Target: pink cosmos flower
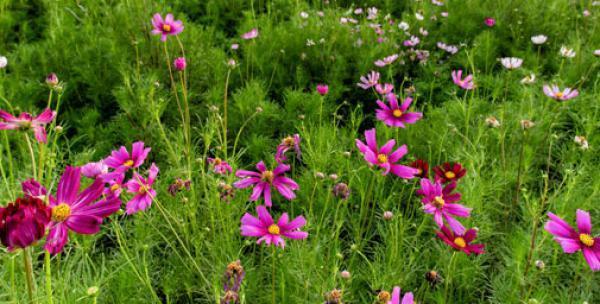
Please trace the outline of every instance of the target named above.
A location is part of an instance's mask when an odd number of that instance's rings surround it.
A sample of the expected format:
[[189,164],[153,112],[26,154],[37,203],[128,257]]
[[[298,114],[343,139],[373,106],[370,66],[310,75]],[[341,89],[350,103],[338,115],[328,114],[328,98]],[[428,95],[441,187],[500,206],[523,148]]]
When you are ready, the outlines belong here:
[[112,172],[107,174],[102,175],[103,181],[109,186],[104,189],[104,195],[111,195],[115,197],[119,198],[122,192],[124,186],[125,173],[121,172]]
[[373,71],[372,71],[365,76],[361,76],[360,79],[361,82],[356,84],[361,88],[366,90],[376,85],[377,85],[380,77],[380,73]]
[[124,172],[132,168],[136,168],[142,165],[151,149],[152,148],[144,148],[144,142],[140,141],[133,143],[131,155],[128,151],[124,146],[121,146],[119,150],[112,151],[111,156],[107,157],[104,162],[108,167],[114,169],[119,172]]
[[216,158],[212,158],[208,157],[207,160],[209,164],[213,166],[213,172],[221,175],[225,175],[232,172],[232,167],[225,161],[217,157]]
[[105,162],[101,160],[97,162],[91,162],[86,164],[81,167],[81,173],[86,177],[95,179],[95,178],[99,177],[104,174],[108,173],[108,166],[103,163]]
[[493,27],[496,23],[496,20],[494,18],[488,17],[484,19],[484,21],[485,25],[489,27]]
[[45,128],[56,116],[56,112],[54,112],[50,109],[47,109],[34,118],[30,113],[22,112],[17,118],[7,112],[0,110],[0,130],[25,130],[23,131],[33,130],[36,140],[41,143],[47,143],[47,136]]
[[578,90],[569,88],[565,88],[562,92],[560,89],[557,85],[552,85],[551,87],[548,85],[544,85],[543,88],[543,92],[549,97],[558,101],[564,101],[577,97],[579,94]]
[[413,47],[419,44],[420,43],[420,39],[419,38],[415,36],[411,36],[409,40],[405,40],[403,43],[404,46],[409,47]]
[[376,90],[379,94],[384,95],[391,93],[393,91],[394,87],[392,84],[386,83],[384,84],[376,84],[375,87]]
[[300,160],[301,158],[300,142],[301,140],[299,134],[295,134],[292,136],[288,136],[282,140],[282,142],[277,146],[277,150],[275,158],[278,163],[282,163],[287,161],[287,156],[286,158],[285,153],[292,149],[295,151],[297,159]]
[[297,183],[291,179],[284,176],[284,173],[290,170],[290,166],[285,164],[280,164],[272,171],[267,169],[263,161],[260,161],[256,166],[258,172],[239,170],[236,172],[236,176],[242,178],[242,179],[232,184],[237,188],[243,189],[250,186],[254,186],[252,194],[249,199],[251,201],[257,201],[262,196],[264,196],[265,204],[268,208],[272,206],[271,191],[271,187],[275,187],[278,192],[287,199],[292,201],[296,196],[294,191],[300,189]]
[[564,252],[570,254],[577,252],[581,250],[592,271],[600,271],[600,237],[593,238],[592,233],[592,226],[590,216],[588,212],[578,209],[576,212],[576,216],[577,230],[573,229],[567,222],[554,214],[549,212],[548,215],[550,219],[545,226],[545,230],[552,234],[554,236],[554,240],[560,244]]
[[242,217],[240,230],[242,236],[253,237],[259,237],[257,244],[264,242],[268,245],[272,244],[284,248],[285,246],[285,242],[284,238],[295,239],[306,239],[309,233],[298,230],[305,225],[307,220],[302,216],[297,216],[294,220],[290,221],[287,213],[283,213],[276,224],[265,206],[261,205],[256,207],[257,217],[252,216],[251,214],[247,213]]
[[329,90],[329,89],[328,85],[324,84],[319,84],[316,86],[316,90],[319,95],[323,96],[327,94]]
[[152,187],[160,169],[152,162],[149,172],[148,178],[145,178],[136,172],[133,173],[133,177],[125,184],[129,193],[134,193],[135,195],[126,205],[126,213],[130,215],[137,212],[146,210],[151,205],[153,200],[156,195],[156,191]]
[[376,134],[375,128],[365,131],[366,144],[356,138],[356,143],[357,147],[368,163],[375,165],[384,169],[382,175],[386,175],[391,172],[392,174],[405,179],[413,179],[417,173],[418,175],[418,170],[408,166],[396,164],[408,151],[406,145],[403,145],[393,152],[393,149],[396,143],[394,139],[390,140],[379,149],[377,145]]
[[469,90],[474,89],[475,85],[473,81],[473,75],[471,74],[462,79],[462,75],[463,71],[461,70],[455,71],[457,70],[453,70],[451,73],[452,79],[454,83],[460,87],[465,90]]
[[153,30],[150,32],[155,35],[161,35],[161,41],[165,42],[167,40],[167,36],[172,35],[177,35],[183,31],[184,27],[181,20],[174,21],[173,15],[168,13],[163,21],[161,14],[157,13],[153,16],[152,20]]
[[473,253],[478,255],[484,253],[484,244],[470,244],[475,240],[477,236],[477,230],[472,228],[468,230],[463,234],[454,232],[449,229],[445,226],[441,226],[441,231],[436,231],[436,234],[447,244],[456,250],[464,252],[468,255]]
[[403,297],[401,297],[401,291],[400,287],[397,286],[393,288],[393,289],[391,297],[391,300],[386,303],[389,304],[414,304],[414,297],[412,292],[405,293]]
[[253,39],[258,37],[259,33],[258,29],[254,28],[248,32],[241,35],[241,38],[245,40],[248,40]]
[[448,184],[442,188],[442,184],[436,181],[434,185],[429,179],[423,178],[420,182],[421,187],[416,193],[423,196],[421,200],[424,206],[423,207],[425,213],[432,214],[434,215],[434,220],[439,227],[443,227],[445,218],[453,232],[459,234],[463,234],[465,230],[464,226],[452,216],[465,217],[469,217],[471,209],[459,204],[454,204],[461,199],[460,193],[452,193],[456,187],[456,183],[454,182]]
[[392,55],[385,57],[382,59],[375,61],[374,64],[379,67],[383,67],[388,65],[392,63],[398,59],[399,55],[397,54],[392,54]]
[[407,112],[408,109],[413,101],[411,97],[407,97],[401,105],[398,105],[398,101],[396,95],[392,93],[386,95],[386,98],[389,103],[389,106],[385,103],[379,100],[376,101],[380,108],[376,110],[376,118],[384,123],[389,126],[404,128],[406,124],[413,124],[417,121],[422,118],[422,113],[418,112]]
[[68,240],[68,234],[69,230],[73,231],[80,234],[94,234],[99,231],[103,218],[107,217],[119,210],[120,206],[120,201],[112,196],[105,197],[100,200],[104,187],[104,183],[101,179],[97,179],[87,188],[80,192],[81,168],[77,168],[68,166],[65,170],[58,183],[56,197],[49,195],[49,206],[52,210],[51,217],[50,230],[46,239],[45,249],[52,254],[60,253]]

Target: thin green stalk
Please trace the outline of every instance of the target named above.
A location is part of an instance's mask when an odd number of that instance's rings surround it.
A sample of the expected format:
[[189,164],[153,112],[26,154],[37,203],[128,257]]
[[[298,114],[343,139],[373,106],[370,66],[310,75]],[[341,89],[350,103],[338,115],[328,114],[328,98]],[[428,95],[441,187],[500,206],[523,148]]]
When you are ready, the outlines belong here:
[[37,176],[37,171],[35,157],[33,147],[30,139],[28,135],[28,134],[25,133],[25,136],[29,152],[31,158],[31,162],[33,174],[33,178]]
[[513,201],[513,212],[518,205],[519,195],[521,187],[521,182],[523,166],[524,154],[525,147],[527,143],[528,135],[528,134],[527,130],[523,130],[523,139],[521,142],[518,165],[517,176],[516,187],[514,196]]
[[29,303],[37,303],[34,297],[35,288],[34,283],[34,277],[32,265],[31,251],[31,247],[27,248],[23,250],[23,255],[24,269],[26,277],[27,289],[29,299]]
[[273,243],[272,246],[272,293],[272,304],[276,304],[276,270],[276,247]]
[[455,251],[454,251],[448,266],[448,269],[446,275],[445,284],[444,299],[444,303],[448,303],[448,296],[449,286],[451,278],[451,273],[453,269],[453,264],[455,260],[455,257],[457,252]]
[[16,255],[11,255],[10,260],[11,258],[10,275],[11,292],[13,300],[13,303],[18,303],[17,298],[18,300],[18,295],[16,287],[15,272],[15,261]]
[[44,251],[45,254],[44,261],[45,277],[47,302],[49,303],[47,304],[53,304],[52,280],[51,269],[51,262],[50,255],[49,251],[45,250]]
[[228,142],[227,138],[228,130],[228,88],[231,71],[229,68],[226,77],[226,79],[224,91],[223,106],[223,110],[224,114],[223,119],[223,148],[224,158],[227,159],[228,154]]
[[169,73],[171,83],[171,87],[175,96],[178,108],[178,110],[181,116],[182,122],[185,127],[185,117],[182,109],[180,100],[179,99],[179,94],[178,94],[174,78],[172,70],[171,65],[170,57],[168,52],[166,43],[167,42],[163,43],[163,48]]

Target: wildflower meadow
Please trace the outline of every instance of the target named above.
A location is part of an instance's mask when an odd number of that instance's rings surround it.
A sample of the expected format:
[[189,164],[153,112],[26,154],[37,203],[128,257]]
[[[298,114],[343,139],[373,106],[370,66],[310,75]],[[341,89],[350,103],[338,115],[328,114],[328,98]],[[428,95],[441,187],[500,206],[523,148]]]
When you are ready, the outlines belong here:
[[584,0],[382,0],[184,0],[162,1],[136,0],[0,0],[0,303],[110,303],[321,304],[538,303],[600,303],[600,40],[600,1]]

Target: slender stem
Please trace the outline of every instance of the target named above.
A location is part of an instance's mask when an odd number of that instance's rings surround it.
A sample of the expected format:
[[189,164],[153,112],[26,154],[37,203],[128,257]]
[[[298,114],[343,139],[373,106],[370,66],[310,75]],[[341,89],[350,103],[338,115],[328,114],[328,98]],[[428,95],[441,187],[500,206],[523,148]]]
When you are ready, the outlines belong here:
[[276,284],[275,275],[276,253],[276,249],[275,245],[272,245],[272,304],[276,304]]
[[51,269],[51,262],[50,255],[49,251],[45,250],[44,264],[45,272],[45,276],[46,290],[47,300],[48,304],[53,304],[52,280]]
[[27,133],[25,136],[27,144],[31,159],[31,162],[33,174],[34,179],[37,175],[37,171],[35,157],[32,144],[31,145],[31,141]]
[[184,125],[184,129],[185,127],[185,119],[184,114],[182,110],[181,104],[179,99],[179,95],[178,95],[172,70],[171,65],[170,57],[168,53],[166,42],[164,43],[163,44],[163,48],[166,59],[167,64],[171,83],[171,87],[175,96],[178,108],[178,110],[181,116],[182,122]]
[[449,264],[447,272],[445,282],[446,280],[445,286],[444,299],[444,303],[448,303],[448,294],[450,281],[451,277],[452,267],[455,260],[455,257],[457,252],[455,251],[454,251],[450,261]]
[[528,136],[526,135],[528,135],[526,130],[524,130],[523,133],[523,139],[521,142],[518,165],[517,177],[516,186],[515,192],[513,200],[513,212],[516,207],[518,207],[519,194],[521,187],[521,182],[523,166],[524,152],[525,146],[527,142]]
[[26,278],[27,288],[29,299],[29,303],[36,303],[34,296],[34,292],[35,288],[34,284],[33,273],[31,253],[31,247],[24,249],[23,253],[23,257],[24,267]]
[[17,298],[18,298],[17,293],[15,275],[15,261],[16,255],[11,255],[11,261],[10,278],[12,295],[13,299],[13,303],[18,303]]
[[53,91],[54,90],[50,89],[48,98],[47,103],[47,108],[50,108],[52,99]]
[[224,113],[223,120],[223,150],[225,159],[227,159],[228,145],[227,135],[228,131],[228,90],[229,80],[231,72],[231,69],[228,69],[225,85],[224,91],[223,108]]

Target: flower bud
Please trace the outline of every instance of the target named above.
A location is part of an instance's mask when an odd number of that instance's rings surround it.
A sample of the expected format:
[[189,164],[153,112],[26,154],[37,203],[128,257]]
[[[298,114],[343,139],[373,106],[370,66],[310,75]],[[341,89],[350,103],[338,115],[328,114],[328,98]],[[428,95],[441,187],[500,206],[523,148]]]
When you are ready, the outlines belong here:
[[184,57],[180,57],[175,59],[173,64],[174,64],[176,70],[180,71],[184,71],[185,70],[187,65],[186,60]]
[[385,211],[383,214],[383,219],[388,221],[392,219],[393,217],[393,213],[390,211]]
[[57,76],[55,73],[52,73],[48,74],[45,80],[46,84],[52,88],[56,87],[58,85],[59,81]]
[[351,273],[349,271],[345,270],[340,272],[340,276],[344,279],[350,279],[351,277]]

